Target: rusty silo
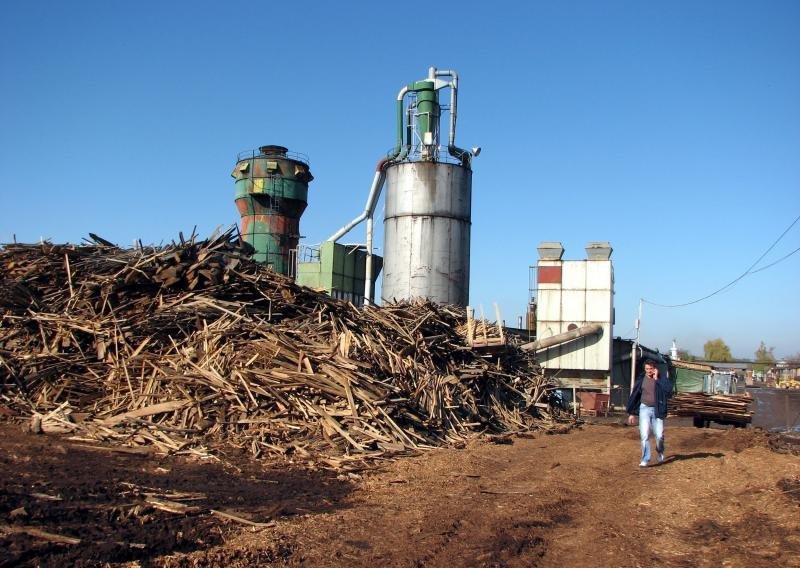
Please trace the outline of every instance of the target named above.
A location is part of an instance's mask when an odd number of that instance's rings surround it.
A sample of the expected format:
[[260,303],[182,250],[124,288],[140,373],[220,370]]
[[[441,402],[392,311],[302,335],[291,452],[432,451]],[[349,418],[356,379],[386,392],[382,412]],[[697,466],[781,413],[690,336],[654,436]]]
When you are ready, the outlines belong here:
[[290,273],[290,251],[297,248],[300,235],[299,220],[307,205],[309,182],[313,179],[306,156],[289,152],[284,146],[268,145],[239,155],[232,176],[235,180],[235,201],[241,217],[241,232],[245,241],[255,248],[254,259],[269,266],[278,273],[286,274]]

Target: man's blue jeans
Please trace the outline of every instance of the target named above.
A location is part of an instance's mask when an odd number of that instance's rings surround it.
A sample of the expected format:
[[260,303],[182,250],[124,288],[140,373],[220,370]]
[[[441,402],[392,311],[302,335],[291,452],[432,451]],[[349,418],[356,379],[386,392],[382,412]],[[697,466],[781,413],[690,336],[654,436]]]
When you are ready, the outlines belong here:
[[664,451],[664,420],[655,417],[655,407],[645,405],[641,404],[639,410],[639,427],[642,452],[641,462],[645,463],[649,463],[651,456],[649,437],[651,428],[656,441],[656,449],[660,458]]

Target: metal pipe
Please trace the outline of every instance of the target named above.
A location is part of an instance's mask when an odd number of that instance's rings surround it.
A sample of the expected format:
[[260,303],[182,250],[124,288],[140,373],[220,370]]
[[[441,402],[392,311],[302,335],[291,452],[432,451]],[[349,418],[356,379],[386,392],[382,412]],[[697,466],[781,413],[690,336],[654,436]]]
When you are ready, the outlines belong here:
[[450,127],[448,148],[455,147],[454,141],[457,116],[457,102],[458,76],[456,72],[452,70],[437,70],[434,66],[429,69],[429,79],[435,79],[435,77],[447,76],[451,77],[450,86],[450,112],[449,127]]
[[[387,157],[390,162],[399,156],[403,147],[403,99],[409,90],[409,86],[405,86],[398,92],[397,99],[397,143],[391,154]],[[410,144],[410,140],[406,144],[407,148]]]
[[576,339],[584,336],[598,334],[602,333],[603,329],[602,325],[597,323],[584,326],[559,334],[521,345],[521,349],[525,351],[538,351]]
[[632,346],[631,363],[630,392],[634,392],[633,391],[637,370],[637,352],[639,344],[640,334],[640,323],[642,315],[642,299],[640,298],[638,309],[638,315],[635,322],[636,334],[636,338]]
[[361,222],[373,214],[385,180],[385,165],[389,162],[386,157],[378,162],[372,184],[365,205],[364,211],[359,215],[341,228],[327,239],[329,241],[336,241],[346,234]]
[[[381,159],[378,163],[372,185],[370,189],[364,211],[359,215],[341,228],[326,240],[335,242],[346,234],[373,213],[385,179],[384,169],[388,163],[397,159],[402,160],[407,156],[410,150],[410,139],[403,145],[403,99],[409,90],[409,86],[404,86],[397,94],[397,143],[395,147],[386,158]],[[372,252],[368,250],[368,255]]]
[[367,218],[366,223],[366,248],[365,271],[364,307],[372,303],[372,272],[373,260],[372,256],[373,230],[373,215],[370,214]]
[[328,241],[337,241],[360,223],[366,219],[367,223],[366,232],[366,244],[364,305],[372,304],[373,228],[373,217],[385,180],[385,168],[389,162],[403,160],[409,154],[411,146],[411,132],[406,133],[405,146],[404,141],[403,101],[410,88],[405,85],[397,94],[397,142],[395,147],[387,156],[378,162],[373,180],[363,212],[331,236]]
[[[372,303],[373,247],[373,222],[374,214],[380,194],[386,178],[386,167],[388,164],[388,159],[382,159],[376,167],[376,178],[373,182],[373,189],[375,189],[375,194],[372,200],[368,199],[366,207],[366,240],[365,279],[364,306],[368,305]],[[399,159],[401,159],[408,153],[409,147],[407,144],[404,152]],[[378,185],[375,187],[376,181]]]
[[446,76],[452,77],[449,83],[450,89],[450,115],[449,126],[448,153],[452,156],[461,161],[466,166],[468,166],[472,155],[469,151],[460,148],[455,145],[455,138],[457,115],[457,106],[458,74],[453,70],[441,70],[431,67],[429,70],[429,78],[434,79],[435,77]]
[[402,161],[409,154],[412,144],[413,137],[412,126],[412,109],[410,105],[406,108],[406,145],[402,155],[398,156],[397,161]]

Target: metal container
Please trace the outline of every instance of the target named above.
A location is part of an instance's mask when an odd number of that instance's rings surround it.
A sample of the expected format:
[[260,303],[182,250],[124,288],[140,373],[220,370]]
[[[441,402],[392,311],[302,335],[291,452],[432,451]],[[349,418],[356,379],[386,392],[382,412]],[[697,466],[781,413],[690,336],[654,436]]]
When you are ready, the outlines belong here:
[[270,145],[261,147],[256,151],[239,154],[236,166],[231,174],[235,181],[235,202],[241,216],[241,232],[245,241],[255,248],[253,258],[258,262],[265,263],[278,273],[288,274],[290,269],[290,251],[297,248],[300,236],[299,220],[307,205],[308,183],[313,180],[306,157],[298,154],[290,154],[286,147]]
[[466,306],[469,299],[470,228],[471,224],[471,170],[459,164],[420,161],[393,163],[386,170],[386,195],[384,229],[384,272],[381,297],[384,302],[425,298],[438,303]]
[[[372,303],[373,275],[373,217],[383,186],[387,186],[384,227],[384,273],[381,297],[385,301],[400,301],[422,298],[438,303],[466,306],[469,298],[469,257],[471,214],[471,162],[480,152],[480,146],[468,151],[455,145],[457,106],[458,76],[454,70],[445,70],[429,67],[427,79],[402,86],[396,98],[397,143],[395,147],[378,161],[364,211],[333,234],[328,240],[336,242],[362,221],[366,220],[364,303]],[[440,146],[441,134],[440,123],[442,111],[449,112],[448,143]],[[450,89],[450,106],[442,107],[439,101],[440,89]]]
[[[357,306],[363,306],[367,271],[366,266],[366,251],[363,245],[349,245],[326,241],[317,246],[303,245],[298,252],[296,283],[315,289],[322,289],[335,298],[347,301]],[[374,284],[382,266],[382,257],[373,254],[372,265],[371,292],[374,292]]]
[[770,431],[800,432],[800,390],[772,388],[748,388],[747,392],[753,397],[753,409],[752,426]]

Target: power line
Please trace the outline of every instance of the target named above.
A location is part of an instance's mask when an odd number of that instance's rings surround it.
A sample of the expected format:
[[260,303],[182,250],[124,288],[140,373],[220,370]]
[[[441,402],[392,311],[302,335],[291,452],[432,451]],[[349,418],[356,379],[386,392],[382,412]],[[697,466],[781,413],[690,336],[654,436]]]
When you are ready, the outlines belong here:
[[642,302],[659,307],[670,308],[684,307],[701,302],[731,287],[746,276],[766,269],[784,260],[795,253],[800,249],[796,249],[778,260],[768,265],[753,271],[753,269],[778,243],[800,219],[800,214],[764,252],[742,274],[724,286],[705,296],[688,302],[670,305],[653,302],[643,298],[641,300]]
[[765,266],[755,270],[751,271],[750,274],[754,274],[767,269],[779,263],[793,255],[799,251],[800,251],[800,246],[796,249],[795,249],[779,259]]

